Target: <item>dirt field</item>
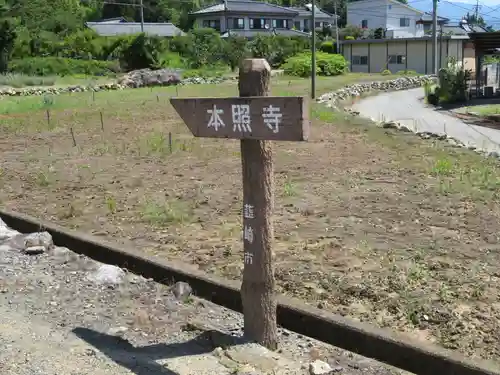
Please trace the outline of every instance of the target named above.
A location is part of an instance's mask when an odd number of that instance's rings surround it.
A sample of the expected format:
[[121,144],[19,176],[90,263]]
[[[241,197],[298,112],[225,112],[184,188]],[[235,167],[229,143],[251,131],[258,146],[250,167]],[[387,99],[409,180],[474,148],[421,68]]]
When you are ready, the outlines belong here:
[[[275,228],[276,275],[280,291],[334,312],[404,332],[417,340],[429,340],[472,356],[500,359],[500,320],[499,266],[499,168],[493,161],[485,160],[471,152],[374,127],[317,105],[313,107],[312,141],[305,143],[276,143],[275,147],[276,193]],[[241,234],[241,169],[238,141],[193,139],[167,102],[169,97],[176,94],[176,88],[97,93],[94,101],[89,93],[56,97],[50,106],[40,98],[8,98],[0,100],[0,147],[2,158],[0,173],[0,198],[2,206],[119,242],[135,245],[140,251],[163,258],[187,261],[210,273],[239,280],[243,264]],[[235,96],[236,84],[180,87],[178,96]],[[273,82],[274,95],[308,94],[309,81],[281,79]],[[325,92],[357,79],[371,80],[367,77],[351,76],[319,80],[319,91]],[[171,154],[167,135],[171,131],[173,141]],[[105,121],[101,131],[100,111]],[[77,142],[74,148],[71,129]]]

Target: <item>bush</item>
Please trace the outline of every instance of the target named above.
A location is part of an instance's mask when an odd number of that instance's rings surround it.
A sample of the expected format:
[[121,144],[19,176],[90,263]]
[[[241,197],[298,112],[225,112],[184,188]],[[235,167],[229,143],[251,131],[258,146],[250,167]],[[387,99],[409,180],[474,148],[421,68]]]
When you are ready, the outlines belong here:
[[390,70],[386,69],[382,71],[381,74],[384,75],[391,75],[392,73]]
[[352,36],[349,36],[349,35],[345,37],[345,40],[354,40],[356,39]]
[[[347,64],[343,56],[336,54],[330,54],[322,52],[318,52],[316,55],[316,63],[317,61],[316,72],[318,75],[331,76],[339,75],[345,73],[347,69]],[[311,52],[299,54],[288,59],[286,63],[282,67],[286,74],[303,77],[309,76],[312,70],[311,65]]]
[[321,51],[326,53],[335,54],[336,52],[336,46],[335,42],[331,41],[325,41],[321,43],[320,48]]
[[158,67],[160,54],[163,51],[167,48],[159,37],[153,36],[148,36],[142,33],[137,35],[127,47],[123,49],[120,58],[121,65],[127,70],[133,70]]
[[158,67],[161,68],[166,68],[181,69],[186,67],[186,63],[184,60],[178,53],[166,51],[159,56],[158,63]]
[[233,72],[239,65],[240,61],[249,55],[248,44],[246,38],[237,36],[231,36],[224,41],[225,59]]
[[62,76],[78,74],[91,75],[98,76],[111,75],[120,71],[119,64],[115,61],[80,60],[54,57],[32,57],[32,58],[13,60],[8,68],[10,72],[23,74],[31,76],[52,76],[57,75]]

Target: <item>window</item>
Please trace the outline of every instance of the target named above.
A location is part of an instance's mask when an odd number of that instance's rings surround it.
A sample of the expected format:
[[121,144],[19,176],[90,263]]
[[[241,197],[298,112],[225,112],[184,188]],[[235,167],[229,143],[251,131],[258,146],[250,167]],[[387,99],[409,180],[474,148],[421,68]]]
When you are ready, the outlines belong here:
[[368,65],[368,56],[352,56],[352,64],[355,65]]
[[364,19],[366,20],[362,20],[361,25],[362,28],[368,28],[368,20]]
[[273,28],[284,29],[288,28],[288,20],[284,19],[274,19],[273,18],[272,23]]
[[315,28],[321,28],[322,27],[322,23],[320,22],[316,22],[315,24]]
[[244,29],[245,27],[244,19],[242,18],[232,18],[228,19],[228,24],[230,29]]
[[300,30],[301,28],[300,21],[295,21],[294,23],[294,27],[296,30]]
[[304,19],[304,27],[303,31],[306,32],[308,32],[310,29],[310,20],[308,19]]
[[203,20],[203,27],[208,28],[212,28],[220,31],[220,20]]
[[389,63],[392,64],[405,64],[406,60],[406,56],[404,55],[390,55],[389,58]]
[[410,25],[410,19],[408,18],[400,18],[400,27],[409,27]]
[[265,29],[266,21],[265,19],[261,18],[256,19],[252,18],[251,20],[250,18],[250,29]]

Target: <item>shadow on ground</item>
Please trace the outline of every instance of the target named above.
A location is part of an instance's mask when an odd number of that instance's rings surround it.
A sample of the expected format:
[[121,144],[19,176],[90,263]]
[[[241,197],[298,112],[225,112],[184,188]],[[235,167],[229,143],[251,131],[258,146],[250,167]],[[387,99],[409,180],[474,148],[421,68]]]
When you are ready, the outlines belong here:
[[77,327],[71,331],[81,339],[89,344],[121,366],[128,369],[137,375],[179,375],[178,373],[170,370],[155,361],[175,358],[206,354],[211,353],[217,346],[231,346],[240,344],[235,337],[227,335],[217,331],[205,331],[193,339],[185,342],[168,344],[162,343],[140,347],[136,347],[126,340],[119,337],[98,332],[91,329],[81,327]]

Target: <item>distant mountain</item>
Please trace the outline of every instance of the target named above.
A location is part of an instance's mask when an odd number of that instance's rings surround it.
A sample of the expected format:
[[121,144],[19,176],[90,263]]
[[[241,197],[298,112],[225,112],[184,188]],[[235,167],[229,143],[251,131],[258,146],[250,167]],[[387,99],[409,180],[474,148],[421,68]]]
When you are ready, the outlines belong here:
[[[475,10],[475,1],[471,1],[471,3],[451,1],[445,1],[441,0],[438,4],[438,15],[450,19],[450,24],[458,23],[467,12],[473,13]],[[496,2],[490,1],[491,5],[484,5],[485,1],[481,1],[480,4],[479,14],[483,17],[487,24],[492,26],[496,30],[500,29],[500,1]],[[432,12],[432,0],[409,0],[408,4],[415,8],[423,11]]]

